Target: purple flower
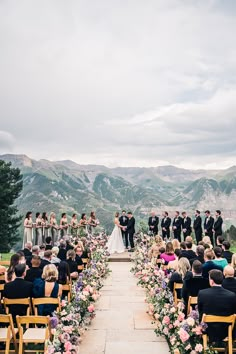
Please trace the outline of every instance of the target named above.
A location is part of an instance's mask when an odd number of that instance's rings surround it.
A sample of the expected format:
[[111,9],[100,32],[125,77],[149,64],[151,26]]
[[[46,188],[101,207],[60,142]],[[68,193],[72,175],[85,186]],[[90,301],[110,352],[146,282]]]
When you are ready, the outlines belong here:
[[51,317],[50,320],[51,328],[54,329],[57,327],[58,323],[59,322],[57,317]]

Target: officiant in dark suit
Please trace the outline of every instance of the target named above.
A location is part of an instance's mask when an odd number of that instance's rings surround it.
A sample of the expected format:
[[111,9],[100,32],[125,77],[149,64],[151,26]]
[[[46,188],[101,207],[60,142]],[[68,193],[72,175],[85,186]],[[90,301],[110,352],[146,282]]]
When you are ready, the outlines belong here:
[[134,241],[135,225],[135,219],[131,211],[130,210],[127,214],[128,218],[128,223],[126,229],[128,236],[130,244],[131,249],[128,251],[133,252],[134,250]]
[[[121,226],[126,227],[127,227],[128,222],[128,218],[126,214],[126,211],[124,210],[123,209],[122,214],[119,219],[119,222]],[[127,250],[128,248],[129,243],[128,240],[128,236],[126,228],[125,230],[121,229],[122,233],[122,236],[124,244],[126,248]]]
[[195,213],[195,217],[193,225],[194,233],[195,231],[195,236],[197,244],[202,240],[202,219],[200,215],[200,211],[198,210],[196,210]]
[[155,212],[152,212],[150,218],[149,216],[148,224],[150,233],[151,232],[155,235],[159,234],[158,233],[158,230],[159,218],[157,217]]
[[191,235],[192,230],[191,223],[191,219],[187,214],[186,212],[182,212],[182,228],[184,239],[185,242],[186,237]]
[[218,236],[222,236],[223,232],[222,228],[223,222],[223,220],[221,216],[221,212],[220,210],[216,210],[215,216],[216,216],[213,227],[213,231],[215,238],[215,243],[216,245],[216,241]]
[[174,235],[174,238],[178,239],[180,243],[181,241],[181,231],[182,223],[182,219],[179,214],[180,214],[179,211],[176,211],[175,214],[175,218],[173,220],[172,227]]
[[206,210],[205,213],[204,230],[205,235],[210,237],[210,239],[213,246],[214,244],[213,237],[213,233],[214,219],[211,215],[210,211],[208,210]]
[[168,213],[166,210],[163,214],[163,217],[161,222],[162,234],[162,238],[165,239],[165,238],[169,239],[170,237],[170,231],[171,219],[168,215]]

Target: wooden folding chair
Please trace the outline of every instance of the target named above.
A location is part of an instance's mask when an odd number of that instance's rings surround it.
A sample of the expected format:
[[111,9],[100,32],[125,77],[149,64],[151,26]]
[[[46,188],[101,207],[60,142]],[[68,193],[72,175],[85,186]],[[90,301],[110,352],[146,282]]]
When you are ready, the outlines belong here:
[[35,316],[38,316],[38,306],[41,305],[49,304],[53,305],[57,305],[56,311],[61,311],[61,306],[60,297],[55,298],[51,297],[45,297],[43,298],[32,298],[32,300],[33,308]]
[[[18,331],[18,329],[16,328],[14,328],[13,322],[11,314],[7,314],[7,315],[0,314],[0,322],[1,326],[0,331],[0,342],[4,342],[5,344],[5,354],[8,354],[10,350],[10,344],[12,340],[15,348],[15,353],[17,354],[18,352],[17,344],[16,339],[16,335]],[[7,324],[7,327],[2,327],[2,325],[6,326]]]
[[83,258],[81,259],[84,265],[87,265],[89,260],[89,258]]
[[10,264],[10,260],[6,260],[4,261],[0,261],[0,265],[4,266],[8,266],[9,268]]
[[195,297],[189,296],[187,308],[187,314],[189,314],[191,310],[191,305],[197,305],[198,301],[198,297],[197,296]]
[[62,286],[62,291],[66,291],[67,293],[67,299],[69,303],[71,301],[72,291],[72,286],[71,281],[70,283],[63,285]]
[[77,266],[78,272],[80,272],[84,270],[84,265],[79,265]]
[[[16,316],[17,323],[19,332],[19,354],[23,354],[23,348],[24,344],[34,343],[35,344],[44,344],[44,349],[42,350],[37,349],[34,351],[38,352],[42,352],[45,353],[47,348],[47,343],[50,338],[50,317],[48,316]],[[24,352],[32,352],[32,348],[28,350],[24,350]],[[33,327],[28,327],[31,325],[35,325],[34,329]],[[43,329],[41,326],[44,325],[46,326]],[[40,326],[40,328],[36,326],[37,325],[41,325]],[[22,325],[26,325],[26,329],[25,326]]]
[[5,281],[5,273],[1,274],[0,275],[0,281]]
[[31,304],[31,299],[29,298],[21,298],[15,299],[3,298],[4,307],[7,314],[9,314],[9,306],[12,305],[23,305],[27,306],[27,308],[26,315],[28,316],[32,313]]
[[[228,354],[232,354],[233,352],[233,348],[232,331],[234,326],[235,320],[235,315],[227,316],[219,316],[209,315],[203,314],[202,321],[203,322],[208,324],[209,323],[223,323],[228,324],[228,335],[226,339],[224,339],[224,342],[228,343]],[[208,345],[208,341],[209,339],[207,334],[203,334],[202,336],[203,340],[203,345],[204,351],[207,350]],[[215,350],[219,352],[225,352],[225,348],[219,348],[213,347],[211,346],[213,350]]]
[[182,300],[178,298],[177,290],[180,289],[184,288],[183,287],[183,284],[181,283],[174,283],[173,296],[174,294],[174,302],[176,305],[180,302],[182,301]]

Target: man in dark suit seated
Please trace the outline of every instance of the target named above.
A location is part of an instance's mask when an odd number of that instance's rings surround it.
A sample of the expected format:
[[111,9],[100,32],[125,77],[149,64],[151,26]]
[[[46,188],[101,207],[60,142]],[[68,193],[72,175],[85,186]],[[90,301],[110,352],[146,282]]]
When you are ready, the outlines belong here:
[[223,252],[223,258],[225,258],[229,264],[230,264],[232,260],[233,252],[230,251],[230,248],[231,246],[229,241],[224,241],[222,246]]
[[32,266],[31,268],[27,270],[25,278],[25,280],[33,283],[36,278],[41,278],[42,273],[42,269],[40,269],[41,259],[39,256],[33,254],[31,262]]
[[62,261],[66,260],[66,252],[67,254],[66,248],[66,244],[64,240],[61,240],[60,243],[59,247],[59,251],[58,255],[57,255],[60,260],[61,258],[61,262]]
[[186,250],[182,250],[179,258],[185,257],[186,258],[190,261],[192,259],[196,257],[196,253],[192,250],[192,242],[186,242]]
[[29,267],[30,266],[32,257],[32,242],[26,242],[25,245],[24,249],[22,251],[24,254],[26,261],[26,263]]
[[[32,296],[32,291],[33,285],[32,283],[25,280],[24,279],[24,278],[26,274],[26,265],[24,264],[18,264],[15,268],[15,273],[16,277],[14,281],[5,284],[4,288],[3,295],[5,298],[14,299],[23,298],[27,298]],[[23,305],[10,305],[9,307],[9,311],[12,315],[15,320],[16,315],[22,316],[26,315],[27,306]]]
[[51,250],[46,250],[44,253],[44,257],[41,259],[40,268],[43,269],[45,265],[51,264],[52,252]]
[[192,267],[193,262],[196,260],[200,261],[203,265],[205,262],[204,257],[204,253],[205,249],[204,246],[200,245],[198,245],[196,249],[196,256],[194,258],[190,259],[190,263]]
[[[200,321],[201,323],[203,314],[209,315],[224,316],[228,316],[232,315],[236,313],[236,295],[230,291],[225,289],[222,287],[223,277],[223,273],[219,270],[214,270],[209,271],[209,281],[211,288],[199,291],[198,298],[198,306]],[[206,331],[209,336],[210,342],[218,342],[222,340],[227,337],[227,324],[219,323],[209,323]]]
[[219,270],[223,272],[223,268],[214,263],[213,261],[215,257],[214,251],[210,249],[206,249],[204,253],[204,255],[205,263],[203,264],[202,273],[204,278],[208,278],[208,273],[212,270],[214,269]]
[[236,294],[236,279],[234,277],[234,268],[232,266],[228,265],[224,268],[224,275],[225,279],[224,279],[222,284],[223,288],[227,289],[227,290],[231,291]]
[[199,260],[195,260],[193,263],[192,268],[192,272],[193,276],[192,277],[185,280],[184,280],[183,284],[182,293],[182,297],[184,300],[186,310],[187,308],[189,296],[195,297],[198,296],[199,291],[203,289],[209,288],[209,280],[205,278],[203,278],[202,273],[202,264]]
[[150,233],[151,232],[155,235],[157,235],[158,231],[159,218],[157,217],[155,212],[152,212],[150,218],[149,216],[148,224]]

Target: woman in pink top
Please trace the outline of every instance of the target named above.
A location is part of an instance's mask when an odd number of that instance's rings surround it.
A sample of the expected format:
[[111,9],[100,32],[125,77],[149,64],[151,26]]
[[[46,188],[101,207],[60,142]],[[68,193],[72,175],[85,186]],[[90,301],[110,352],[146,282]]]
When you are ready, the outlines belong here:
[[175,260],[176,258],[175,253],[174,255],[174,250],[172,242],[167,242],[166,247],[166,251],[160,255],[160,259],[162,259],[166,262],[164,263],[167,264],[171,261]]

